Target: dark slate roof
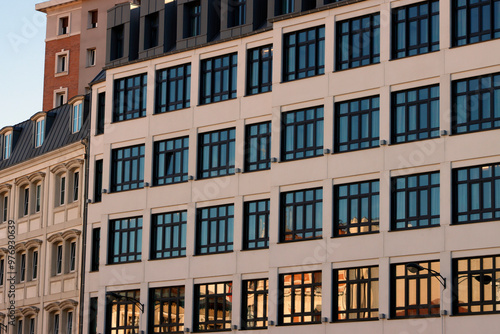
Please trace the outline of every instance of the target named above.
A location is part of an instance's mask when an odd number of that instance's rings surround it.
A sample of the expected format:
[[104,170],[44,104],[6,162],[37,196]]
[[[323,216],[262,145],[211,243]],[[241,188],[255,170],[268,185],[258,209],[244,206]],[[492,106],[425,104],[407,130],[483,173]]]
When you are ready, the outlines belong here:
[[102,82],[106,80],[106,70],[101,70],[95,78],[90,82],[90,86],[91,86],[97,83]]
[[83,109],[83,121],[81,130],[73,135],[71,126],[72,110],[72,105],[66,104],[47,112],[46,123],[45,138],[43,144],[39,147],[35,148],[34,121],[28,120],[20,123],[14,126],[13,145],[10,158],[5,160],[0,160],[0,170],[4,169],[43,155],[50,152],[79,141],[88,137],[90,127],[89,106],[89,97],[86,96]]

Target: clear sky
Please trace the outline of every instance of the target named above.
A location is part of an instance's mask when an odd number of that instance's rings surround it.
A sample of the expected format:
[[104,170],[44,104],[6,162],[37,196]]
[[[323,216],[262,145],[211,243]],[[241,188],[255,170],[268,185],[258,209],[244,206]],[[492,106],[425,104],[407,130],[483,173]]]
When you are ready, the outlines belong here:
[[44,64],[46,21],[46,14],[35,11],[35,4],[45,0],[16,0],[3,3],[3,8],[0,12],[0,129],[5,126],[17,124],[29,118],[37,112],[42,110]]

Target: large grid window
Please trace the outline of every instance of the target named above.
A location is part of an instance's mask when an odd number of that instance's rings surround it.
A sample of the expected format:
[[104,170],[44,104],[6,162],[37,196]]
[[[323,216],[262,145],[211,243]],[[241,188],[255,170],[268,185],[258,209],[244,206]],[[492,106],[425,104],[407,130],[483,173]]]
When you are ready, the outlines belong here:
[[108,295],[107,300],[107,311],[106,320],[107,324],[105,332],[110,334],[139,333],[140,315],[140,308],[135,300],[140,301],[140,290],[131,290],[129,291],[125,291],[113,292],[112,296]]
[[452,0],[452,30],[453,34],[452,43],[453,46],[459,46],[494,39],[500,37],[500,0],[484,0],[480,1],[474,0]]
[[402,91],[392,93],[392,144],[439,137],[440,116],[439,109],[439,86],[435,85]]
[[220,282],[222,283],[201,284],[195,285],[194,330],[200,332],[225,331],[231,330],[232,306],[232,282]]
[[143,74],[116,80],[114,86],[114,100],[113,121],[116,122],[138,118],[146,116],[147,84],[147,74]]
[[156,108],[155,113],[161,113],[190,107],[191,72],[191,64],[184,64],[182,65],[157,71],[156,76]]
[[496,220],[500,219],[500,164],[486,165],[455,169],[453,172],[453,224],[478,222]]
[[272,91],[272,71],[273,45],[266,45],[248,50],[247,57],[247,95],[252,95]]
[[428,1],[397,8],[393,10],[393,31],[392,54],[393,59],[396,59],[430,52],[439,50],[439,1]]
[[318,271],[316,272],[307,272],[287,274],[280,274],[279,279],[280,288],[279,291],[279,300],[278,321],[280,325],[312,324],[317,323],[321,323],[322,297],[322,273]]
[[378,13],[346,20],[337,23],[337,56],[336,69],[341,70],[359,67],[380,62],[380,16]]
[[144,186],[144,169],[145,147],[144,145],[138,145],[136,146],[128,147],[112,150],[112,177],[111,192],[117,192],[141,188]]
[[322,237],[322,213],[323,205],[321,188],[311,189],[289,192],[281,194],[281,229],[280,242],[296,241],[312,239],[318,239]]
[[335,111],[336,129],[335,152],[344,152],[375,147],[379,147],[379,96],[374,96],[360,99],[352,100],[336,103]]
[[321,26],[285,34],[284,39],[284,46],[283,81],[291,81],[303,78],[324,74],[325,58],[325,26]]
[[201,61],[201,71],[200,94],[200,104],[207,104],[236,98],[237,86],[237,53],[232,53],[232,54],[206,59]]
[[[391,318],[405,318],[428,317],[439,317],[440,313],[440,292],[441,286],[440,282],[430,270],[422,270],[416,273],[412,273],[406,268],[406,264],[393,264],[391,267]],[[439,261],[428,261],[416,263],[425,268],[440,272],[440,265]]]
[[453,289],[453,315],[477,314],[500,313],[500,283],[500,256],[487,256],[483,257],[453,259],[453,276],[454,280]]
[[246,125],[246,140],[245,163],[245,172],[249,172],[254,171],[270,169],[271,151],[271,122],[264,122],[262,123]]
[[154,186],[184,182],[188,180],[188,164],[189,142],[188,136],[156,142],[154,144],[154,160],[153,183]]
[[[452,127],[452,133],[456,134],[500,128],[500,74],[487,75],[459,80],[453,82]],[[498,6],[500,9],[500,1]]]
[[423,228],[440,225],[440,173],[437,172],[414,175],[395,177],[392,180],[392,187],[393,191],[392,198],[392,230]]
[[151,241],[152,249],[150,258],[155,259],[181,257],[186,255],[186,237],[187,215],[187,211],[178,211],[153,215],[153,221]]
[[196,234],[197,238],[196,247],[196,255],[230,252],[233,250],[233,234],[234,212],[234,205],[223,205],[221,206],[217,206],[198,209],[197,216],[197,223]]
[[269,279],[255,279],[253,280],[246,280],[242,282],[242,329],[263,329],[268,327],[268,301]]
[[245,212],[244,217],[244,234],[243,249],[254,249],[269,248],[269,225],[270,203],[270,199],[256,201],[246,202],[244,208]]
[[112,264],[117,263],[122,263],[140,261],[141,259],[142,243],[142,227],[143,221],[142,217],[119,219],[110,221],[110,228],[109,235],[110,239],[108,252],[109,254],[109,259],[108,263]]
[[354,235],[368,233],[379,232],[379,213],[380,209],[379,196],[379,181],[364,181],[364,182],[345,184],[335,186],[334,191],[335,214],[334,223],[334,236]]
[[282,114],[282,121],[283,125],[282,132],[282,160],[285,161],[308,158],[323,155],[324,108],[322,106],[303,110],[287,112]]
[[334,321],[349,321],[378,320],[379,292],[379,269],[376,265],[371,267],[363,267],[334,270],[333,278],[334,280],[334,291],[336,285],[338,295],[336,299],[334,297],[333,318]]
[[235,134],[236,130],[233,128],[199,134],[199,155],[198,178],[208,178],[233,174],[235,173]]
[[150,310],[155,310],[151,312],[152,318],[150,321],[150,333],[184,333],[185,290],[185,286],[175,286],[173,287],[169,287],[150,289]]

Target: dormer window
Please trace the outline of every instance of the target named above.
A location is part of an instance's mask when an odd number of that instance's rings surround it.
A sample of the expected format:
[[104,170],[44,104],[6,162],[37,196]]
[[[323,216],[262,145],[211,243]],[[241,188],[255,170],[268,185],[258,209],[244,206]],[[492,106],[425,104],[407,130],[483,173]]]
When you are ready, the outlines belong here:
[[74,133],[79,132],[82,126],[82,105],[83,105],[80,101],[79,103],[75,103],[73,106],[72,123],[72,132]]
[[44,140],[45,130],[45,119],[43,118],[36,121],[35,132],[35,147],[39,147],[43,144]]
[[4,135],[3,152],[3,158],[5,159],[9,159],[11,154],[12,148],[12,133],[9,133]]

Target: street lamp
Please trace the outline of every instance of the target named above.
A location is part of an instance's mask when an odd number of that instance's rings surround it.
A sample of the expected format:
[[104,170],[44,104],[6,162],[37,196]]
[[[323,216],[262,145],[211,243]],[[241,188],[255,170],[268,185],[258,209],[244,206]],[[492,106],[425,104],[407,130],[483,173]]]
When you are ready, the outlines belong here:
[[446,278],[445,278],[438,272],[432,269],[426,268],[416,263],[410,263],[406,265],[406,268],[412,273],[416,273],[420,271],[425,270],[429,271],[434,277],[436,277],[443,287],[445,290],[446,288]]
[[140,303],[140,301],[135,298],[127,296],[125,296],[112,292],[107,292],[106,295],[112,297],[116,300],[127,300],[132,302],[140,309],[141,313],[144,313],[144,304]]

